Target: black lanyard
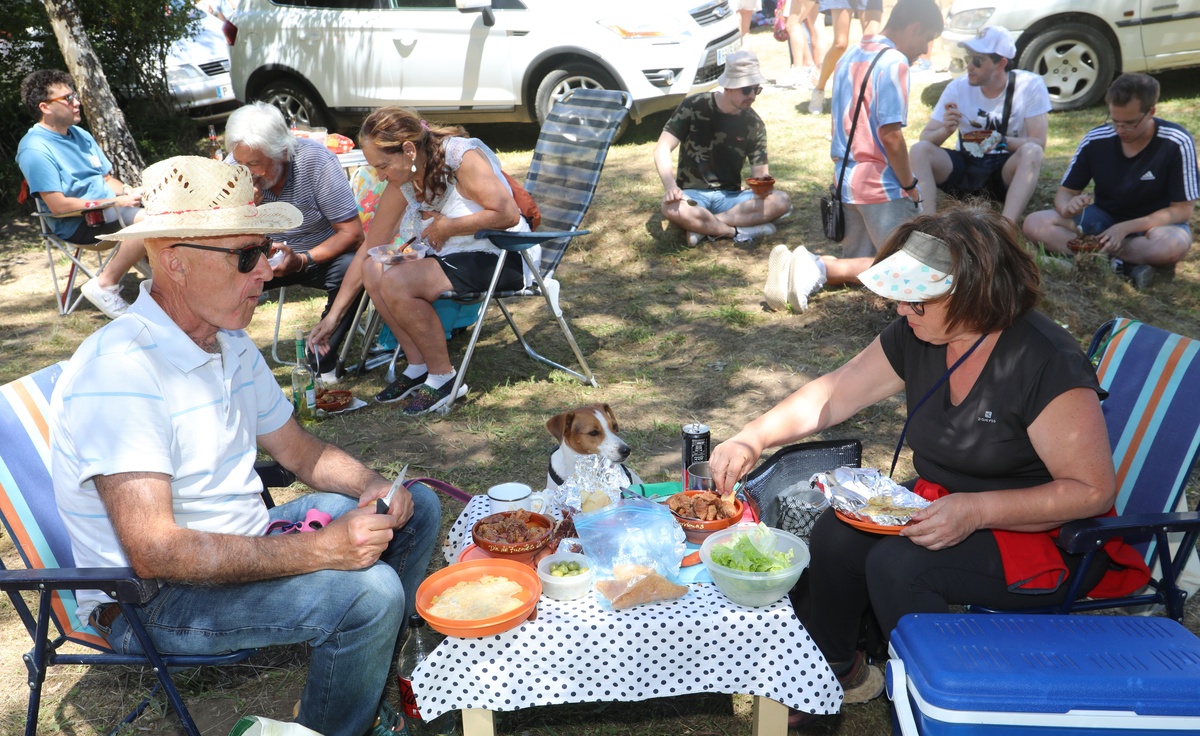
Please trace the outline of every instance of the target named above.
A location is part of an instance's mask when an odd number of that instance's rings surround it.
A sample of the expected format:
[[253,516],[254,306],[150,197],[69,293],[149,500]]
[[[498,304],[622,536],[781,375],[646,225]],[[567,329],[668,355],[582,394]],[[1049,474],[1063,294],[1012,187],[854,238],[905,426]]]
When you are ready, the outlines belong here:
[[898,441],[889,473],[889,479],[893,475],[909,424],[912,417],[916,412],[950,376],[979,346],[987,336],[986,332],[948,369],[917,403],[908,414]]

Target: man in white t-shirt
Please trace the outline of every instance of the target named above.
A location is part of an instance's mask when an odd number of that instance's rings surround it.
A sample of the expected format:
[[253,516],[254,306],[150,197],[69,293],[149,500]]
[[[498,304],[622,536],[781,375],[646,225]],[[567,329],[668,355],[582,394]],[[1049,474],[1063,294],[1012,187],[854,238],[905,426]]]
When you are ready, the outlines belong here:
[[[986,194],[1003,203],[1003,215],[1017,225],[1036,187],[1044,155],[1051,104],[1047,88],[1040,76],[1027,71],[1010,69],[1016,50],[1009,31],[999,25],[983,28],[974,38],[959,44],[970,52],[966,75],[953,79],[945,88],[917,142],[910,150],[911,166],[921,188],[927,215],[936,212],[938,186],[955,195]],[[963,138],[974,132],[996,131],[987,140],[977,144]],[[955,150],[940,147],[952,134],[958,140]]]

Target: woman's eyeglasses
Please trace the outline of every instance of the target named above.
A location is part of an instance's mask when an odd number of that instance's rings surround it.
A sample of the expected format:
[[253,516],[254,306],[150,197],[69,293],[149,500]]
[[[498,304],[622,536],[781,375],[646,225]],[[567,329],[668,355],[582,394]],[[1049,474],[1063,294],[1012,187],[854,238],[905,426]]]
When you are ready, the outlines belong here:
[[745,96],[749,96],[753,95],[756,96],[762,93],[763,88],[760,84],[755,86],[748,86],[740,88],[740,92]]
[[909,302],[903,301],[899,303],[906,305],[916,316],[924,316],[925,312],[925,307],[923,302]]
[[177,243],[170,246],[170,248],[181,247],[238,255],[237,270],[242,274],[250,273],[256,266],[260,257],[268,257],[273,242],[268,239],[256,245],[243,248],[224,248],[188,243]]

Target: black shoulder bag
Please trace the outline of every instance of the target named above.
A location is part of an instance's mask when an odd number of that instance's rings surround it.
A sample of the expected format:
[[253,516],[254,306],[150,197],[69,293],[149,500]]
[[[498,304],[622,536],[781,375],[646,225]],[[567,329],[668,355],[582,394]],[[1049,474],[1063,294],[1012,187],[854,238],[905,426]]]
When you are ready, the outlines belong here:
[[829,196],[820,198],[820,208],[824,233],[827,238],[835,242],[841,242],[844,237],[844,222],[843,205],[841,197],[847,161],[851,150],[851,146],[856,130],[863,99],[875,65],[886,51],[891,49],[889,47],[880,51],[873,59],[866,73],[857,99],[850,129],[836,187],[830,186]]

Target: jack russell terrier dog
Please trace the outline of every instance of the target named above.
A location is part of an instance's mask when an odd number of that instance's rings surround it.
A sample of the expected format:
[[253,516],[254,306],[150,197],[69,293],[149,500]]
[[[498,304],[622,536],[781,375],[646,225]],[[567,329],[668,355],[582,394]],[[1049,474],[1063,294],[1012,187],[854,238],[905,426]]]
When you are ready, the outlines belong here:
[[614,412],[607,403],[581,407],[552,417],[546,423],[547,430],[559,441],[559,445],[550,456],[548,468],[547,489],[555,492],[572,474],[578,457],[586,455],[600,455],[619,465],[625,473],[628,485],[641,484],[641,479],[623,464],[630,454],[630,447],[617,436],[618,426]]

